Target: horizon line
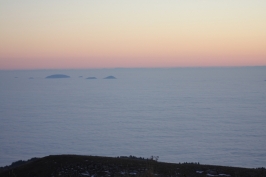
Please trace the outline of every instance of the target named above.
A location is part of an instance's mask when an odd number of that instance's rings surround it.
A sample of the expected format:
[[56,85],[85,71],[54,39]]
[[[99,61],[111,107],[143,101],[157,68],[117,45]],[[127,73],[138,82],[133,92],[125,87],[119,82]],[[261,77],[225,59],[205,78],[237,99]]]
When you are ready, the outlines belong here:
[[195,68],[240,68],[257,67],[266,67],[266,65],[253,65],[255,66],[245,65],[247,66],[243,65],[245,66],[184,66],[166,67],[112,67],[94,68],[42,68],[24,69],[0,69],[0,71],[28,71],[45,70],[96,70],[113,69],[170,69]]

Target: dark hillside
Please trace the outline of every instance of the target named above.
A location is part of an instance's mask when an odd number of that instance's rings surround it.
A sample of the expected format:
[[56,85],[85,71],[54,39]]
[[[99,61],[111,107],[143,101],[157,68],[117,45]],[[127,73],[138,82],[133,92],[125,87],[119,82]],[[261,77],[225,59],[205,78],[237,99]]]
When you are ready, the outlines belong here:
[[137,158],[133,156],[127,157],[120,157],[116,158],[106,157],[86,156],[69,155],[54,155],[41,158],[35,158],[32,160],[27,161],[17,166],[1,168],[0,176],[21,177],[44,177],[71,176],[75,177],[82,176],[92,176],[90,177],[105,176],[115,177],[130,176],[169,176],[192,177],[219,176],[217,177],[266,177],[266,172],[265,168],[254,169],[230,167],[206,165],[202,165],[195,163],[186,163],[178,164],[158,162],[155,160],[141,158]]

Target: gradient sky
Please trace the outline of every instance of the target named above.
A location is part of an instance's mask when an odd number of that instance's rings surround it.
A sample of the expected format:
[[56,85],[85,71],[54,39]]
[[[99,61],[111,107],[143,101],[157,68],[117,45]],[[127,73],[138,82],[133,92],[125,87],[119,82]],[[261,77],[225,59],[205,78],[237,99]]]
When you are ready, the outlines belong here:
[[266,0],[163,0],[136,0],[132,1],[120,0],[52,0],[39,1],[33,0],[0,0],[0,69],[36,69],[91,68],[136,67],[176,67],[221,66],[249,66],[266,65]]

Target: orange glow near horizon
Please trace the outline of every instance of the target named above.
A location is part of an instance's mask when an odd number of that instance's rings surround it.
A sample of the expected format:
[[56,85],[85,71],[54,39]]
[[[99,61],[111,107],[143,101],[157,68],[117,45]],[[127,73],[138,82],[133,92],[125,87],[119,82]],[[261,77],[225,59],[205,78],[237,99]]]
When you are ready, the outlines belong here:
[[226,0],[222,2],[213,2],[209,0],[202,2],[168,2],[162,3],[155,1],[134,2],[126,3],[122,1],[116,0],[112,2],[85,2],[75,3],[70,1],[53,3],[49,1],[45,4],[41,3],[19,2],[0,2],[0,69],[27,69],[101,68],[132,67],[177,67],[222,66],[266,66],[266,2],[257,0],[251,2],[238,0],[233,2]]

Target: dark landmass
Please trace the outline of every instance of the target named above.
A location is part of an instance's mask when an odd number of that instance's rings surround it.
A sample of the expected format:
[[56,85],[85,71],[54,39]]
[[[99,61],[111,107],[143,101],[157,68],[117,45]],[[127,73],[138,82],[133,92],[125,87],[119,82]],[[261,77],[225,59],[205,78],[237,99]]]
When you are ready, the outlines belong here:
[[117,79],[113,76],[107,76],[109,77],[105,77],[104,79]]
[[33,77],[29,77],[29,79],[35,79]]
[[79,76],[79,78],[82,78],[84,76]]
[[88,79],[98,79],[95,77],[87,77],[89,78],[85,78]]
[[45,77],[48,79],[61,78],[70,78],[70,76],[62,74],[56,74],[52,75]]
[[131,176],[142,177],[166,177],[170,176],[189,177],[262,177],[266,177],[266,168],[255,168],[257,169],[220,166],[208,165],[202,165],[198,163],[181,163],[177,164],[171,163],[158,162],[158,157],[153,157],[146,159],[139,157],[130,156],[128,157],[123,156],[115,158],[109,157],[86,156],[72,155],[53,155],[41,158],[34,158],[27,161],[18,161],[13,163],[9,166],[3,167],[0,168],[0,177],[4,176],[29,177],[33,176],[40,177],[45,177],[50,176],[54,177],[61,176],[75,176],[79,177],[84,176],[98,177],[101,176],[120,177],[124,176],[127,177]]

